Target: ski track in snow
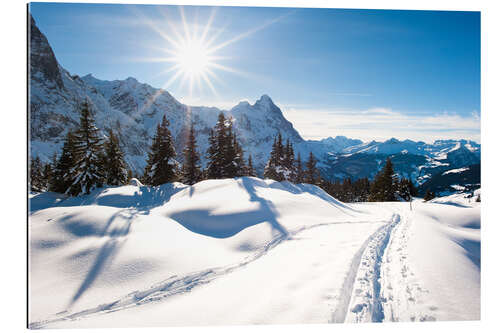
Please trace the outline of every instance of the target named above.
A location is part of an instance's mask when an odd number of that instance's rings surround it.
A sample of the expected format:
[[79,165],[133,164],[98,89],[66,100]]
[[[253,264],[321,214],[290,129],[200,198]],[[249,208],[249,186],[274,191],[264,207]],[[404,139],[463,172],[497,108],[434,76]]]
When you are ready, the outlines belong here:
[[[259,251],[242,262],[227,266],[211,268],[191,273],[184,276],[173,275],[167,279],[152,286],[148,289],[140,291],[134,291],[119,299],[109,303],[101,304],[96,307],[72,313],[66,311],[60,312],[45,320],[34,322],[29,324],[29,329],[39,329],[49,324],[62,321],[73,320],[93,315],[98,315],[126,309],[132,307],[160,301],[172,296],[186,293],[190,291],[194,288],[208,283],[219,277],[232,272],[237,269],[241,268],[258,259],[284,241],[293,239],[293,237],[301,232],[311,229],[319,227],[331,226],[340,224],[381,223],[385,223],[388,221],[358,221],[354,222],[343,222],[321,223],[313,225],[301,227],[286,234],[281,234],[277,236],[267,244]],[[380,230],[388,226],[384,225],[367,239],[360,250],[356,254],[353,262],[359,262],[361,255],[374,236],[380,233]],[[344,299],[348,299],[349,295],[345,292],[341,299],[341,307]],[[356,272],[351,264],[350,276]]]
[[432,304],[428,304],[425,308],[428,311],[417,310],[416,305],[420,302],[420,296],[429,292],[420,285],[408,262],[408,257],[407,242],[410,236],[410,227],[413,222],[411,218],[407,216],[403,220],[403,222],[397,225],[391,235],[387,250],[382,259],[382,270],[380,271],[381,295],[383,310],[385,317],[385,321],[434,321],[438,319],[434,313],[438,308]]
[[353,258],[349,272],[344,281],[341,298],[338,306],[332,317],[332,322],[338,323],[349,322],[379,322],[384,320],[384,311],[382,303],[386,300],[381,295],[381,286],[380,281],[382,258],[388,245],[392,230],[401,222],[401,215],[394,213],[391,220],[381,227],[368,238]]
[[344,299],[333,315],[332,322],[386,322],[409,321],[435,321],[436,317],[431,313],[439,308],[432,305],[425,307],[426,311],[422,311],[422,306],[418,307],[419,299],[422,294],[429,292],[420,286],[408,262],[407,242],[410,235],[411,218],[408,213],[393,213],[392,220],[386,225],[381,227],[368,239],[355,256],[352,262],[350,271],[344,283],[343,292]]

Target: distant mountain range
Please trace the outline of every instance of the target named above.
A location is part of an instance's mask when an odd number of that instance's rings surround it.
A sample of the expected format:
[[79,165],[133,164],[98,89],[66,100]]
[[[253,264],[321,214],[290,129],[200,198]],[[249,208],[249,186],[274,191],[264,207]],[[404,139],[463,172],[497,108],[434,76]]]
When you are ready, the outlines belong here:
[[39,30],[34,20],[30,16],[29,99],[30,113],[29,117],[31,154],[47,162],[54,153],[60,151],[67,131],[77,127],[79,119],[78,105],[87,99],[90,103],[98,125],[104,136],[107,129],[113,129],[121,141],[127,162],[133,171],[141,173],[146,163],[147,152],[156,126],[165,114],[170,122],[170,129],[175,140],[179,161],[187,136],[188,125],[194,123],[200,152],[203,156],[208,146],[208,133],[215,124],[220,111],[233,118],[233,125],[247,157],[251,154],[257,172],[261,174],[269,156],[274,138],[279,132],[293,144],[296,153],[300,153],[304,161],[311,151],[318,160],[318,164],[323,176],[331,180],[349,177],[356,179],[362,177],[372,178],[381,167],[388,156],[392,157],[396,171],[399,175],[412,178],[418,185],[446,171],[480,163],[481,146],[473,141],[463,140],[439,140],[431,144],[408,140],[400,141],[394,138],[383,142],[372,141],[367,143],[342,136],[330,137],[319,141],[304,140],[268,95],[264,95],[253,104],[241,102],[229,110],[223,110],[213,107],[188,106],[179,102],[165,90],[154,88],[131,77],[124,80],[105,81],[97,79],[90,74],[82,77],[72,75],[59,64],[47,39]]

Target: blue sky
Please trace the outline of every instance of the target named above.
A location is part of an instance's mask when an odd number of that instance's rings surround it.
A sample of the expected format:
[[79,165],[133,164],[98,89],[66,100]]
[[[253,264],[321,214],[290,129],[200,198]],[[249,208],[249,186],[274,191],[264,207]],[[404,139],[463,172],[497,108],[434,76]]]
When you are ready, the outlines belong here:
[[[464,138],[480,141],[480,13],[474,12],[359,10],[227,7],[183,7],[184,24],[179,6],[64,4],[32,3],[31,11],[40,29],[47,37],[61,65],[74,74],[84,75],[90,73],[100,79],[124,79],[130,76],[156,87],[164,87],[183,103],[229,108],[241,100],[253,101],[263,94],[268,94],[305,138],[317,139],[329,136],[344,135],[364,140],[396,138],[429,141],[441,138]],[[180,79],[169,82],[176,71],[167,72],[175,63],[162,61],[175,49],[168,39],[180,40],[175,31],[184,36],[185,25],[192,36],[195,29],[200,36],[212,17],[206,36],[207,40],[214,38],[212,46],[221,46],[212,54],[217,57],[210,79],[213,89],[203,81],[192,89]]]

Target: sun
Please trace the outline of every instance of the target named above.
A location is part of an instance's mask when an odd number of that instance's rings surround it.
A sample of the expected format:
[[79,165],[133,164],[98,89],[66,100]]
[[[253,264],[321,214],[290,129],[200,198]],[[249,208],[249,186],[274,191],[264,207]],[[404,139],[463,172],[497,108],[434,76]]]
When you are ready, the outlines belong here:
[[[163,71],[159,71],[157,75],[169,75],[168,81],[161,88],[166,89],[176,82],[180,83],[178,88],[183,89],[188,85],[189,89],[189,97],[192,97],[195,89],[201,91],[204,87],[208,87],[214,95],[218,95],[212,81],[223,84],[222,80],[215,74],[219,71],[228,72],[246,78],[252,78],[251,74],[219,63],[228,59],[235,59],[235,56],[221,56],[216,53],[231,44],[239,41],[279,21],[290,14],[289,13],[268,21],[249,30],[224,40],[220,40],[226,29],[212,26],[217,9],[213,9],[206,22],[198,25],[197,16],[193,22],[189,23],[187,19],[182,6],[177,6],[182,24],[173,23],[177,20],[171,18],[167,11],[160,11],[168,28],[158,24],[136,11],[137,16],[163,38],[165,42],[164,46],[153,47],[165,53],[159,57],[142,59],[146,61],[159,62],[165,62],[169,64]],[[155,101],[156,95],[151,102]]]
[[197,79],[206,74],[214,59],[210,55],[208,47],[201,40],[197,39],[198,40],[183,40],[178,47],[173,58],[173,60],[181,71],[190,78]]

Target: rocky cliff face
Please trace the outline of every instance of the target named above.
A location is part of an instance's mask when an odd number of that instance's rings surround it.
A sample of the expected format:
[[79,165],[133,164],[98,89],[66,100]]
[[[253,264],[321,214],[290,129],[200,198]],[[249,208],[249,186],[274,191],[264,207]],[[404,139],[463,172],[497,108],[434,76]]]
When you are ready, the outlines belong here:
[[29,32],[30,44],[30,74],[33,79],[43,80],[45,84],[50,84],[59,88],[63,88],[63,84],[59,69],[58,63],[45,35],[42,34],[36,25],[34,19],[30,15],[30,28]]

